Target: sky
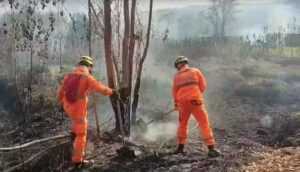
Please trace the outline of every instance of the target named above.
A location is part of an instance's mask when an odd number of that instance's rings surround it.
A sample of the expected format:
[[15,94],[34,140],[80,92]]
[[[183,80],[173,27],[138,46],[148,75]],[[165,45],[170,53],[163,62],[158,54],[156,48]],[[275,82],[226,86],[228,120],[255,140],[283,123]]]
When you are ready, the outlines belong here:
[[[229,35],[237,35],[241,36],[250,35],[261,31],[264,26],[268,25],[270,29],[270,32],[274,32],[280,24],[285,26],[295,17],[300,20],[300,0],[238,0],[238,6],[237,8],[239,12],[236,14],[235,19],[229,26],[228,30],[230,30]],[[209,4],[209,0],[154,0],[153,25],[162,35],[167,27],[170,31],[170,38],[181,39],[198,35],[199,37],[199,32],[206,34],[208,33],[207,28],[208,23],[199,15],[207,10]],[[63,8],[72,13],[87,13],[88,10],[87,5],[87,0],[66,0]],[[146,13],[149,7],[149,0],[138,0],[138,6],[139,12]],[[101,4],[103,0],[92,0],[92,2],[96,8]],[[5,12],[4,8],[0,8],[0,15]]]
[[[209,0],[154,0],[154,9],[158,9],[177,8],[183,8],[188,6],[201,5],[207,5],[209,4]],[[238,3],[241,4],[255,4],[257,5],[262,4],[279,3],[286,2],[289,0],[238,0]],[[149,1],[145,0],[147,1],[144,0],[143,2],[143,6]]]
[[[295,16],[298,20],[298,26],[300,23],[299,21],[300,17],[300,0],[239,0],[237,8],[238,11],[235,15],[235,20],[228,25],[227,31],[227,35],[238,36],[245,36],[249,35],[250,37],[254,34],[262,34],[264,25],[269,27],[269,33],[277,32],[279,26],[286,27],[288,23],[292,22]],[[210,33],[209,25],[201,15],[201,13],[206,11],[208,7],[208,1],[194,0],[160,0],[156,7],[156,11],[154,14],[154,20],[159,20],[155,27],[162,32],[167,28],[170,30],[169,37],[177,39],[184,39],[187,37],[199,36],[199,33],[203,33],[200,36],[208,36]],[[156,19],[160,17],[156,13],[160,13],[165,16],[164,19]]]
[[[188,6],[207,5],[209,4],[209,0],[154,0],[153,10],[157,10],[161,9],[178,8],[183,8]],[[87,9],[87,0],[66,0],[65,5],[66,7],[70,9],[70,11],[86,11]],[[298,0],[238,0],[239,5],[240,4],[247,4],[258,5],[265,4],[280,3],[284,3],[290,1],[294,1],[296,2]],[[139,8],[142,10],[148,10],[149,0],[138,0]],[[100,1],[98,0],[92,0],[93,3],[98,4],[96,3]]]
[[[154,5],[153,9],[155,10],[166,9],[177,9],[184,8],[190,6],[205,6],[209,5],[209,0],[154,0]],[[300,0],[237,0],[239,5],[261,5],[272,4],[285,3],[296,4],[300,5]],[[87,12],[87,0],[65,0],[65,5],[64,5],[69,11],[73,13],[78,12]],[[149,0],[138,0],[138,5],[140,10],[144,11],[148,10],[149,2]],[[96,0],[91,0],[94,5],[96,6],[100,3],[102,3],[102,1]],[[0,8],[0,13],[4,13],[4,8]],[[9,9],[7,4],[7,9]]]

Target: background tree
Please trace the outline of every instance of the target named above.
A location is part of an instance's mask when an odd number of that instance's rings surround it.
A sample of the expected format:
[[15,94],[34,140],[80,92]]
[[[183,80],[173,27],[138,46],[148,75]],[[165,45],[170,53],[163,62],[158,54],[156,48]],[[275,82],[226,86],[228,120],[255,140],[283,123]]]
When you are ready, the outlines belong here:
[[153,4],[153,0],[150,0],[149,13],[148,23],[146,37],[146,44],[141,58],[139,61],[137,69],[137,74],[136,81],[134,89],[133,97],[132,110],[132,123],[135,123],[136,121],[136,113],[138,105],[139,98],[139,94],[141,82],[142,71],[144,62],[147,56],[150,41],[150,37],[152,18]]
[[[11,59],[11,71],[9,77],[14,76],[14,83],[19,104],[19,110],[23,116],[23,120],[26,121],[26,117],[25,114],[29,115],[32,111],[33,98],[32,97],[34,88],[39,82],[37,78],[40,77],[42,67],[46,61],[52,61],[53,59],[47,53],[50,47],[50,40],[51,34],[55,31],[54,27],[56,19],[53,13],[44,11],[47,5],[56,6],[56,2],[60,2],[59,0],[45,1],[46,0],[38,1],[28,0],[30,1],[5,1],[1,2],[6,14],[6,16],[4,20],[3,29],[4,34],[7,40],[11,40],[10,50],[12,53],[6,57]],[[5,5],[10,5],[8,10]]]
[[234,15],[236,12],[237,0],[210,0],[211,4],[208,10],[206,15],[203,16],[210,22],[212,26],[214,31],[213,35],[216,40],[221,38],[222,40],[226,35],[226,29],[229,23],[233,20],[234,20]]

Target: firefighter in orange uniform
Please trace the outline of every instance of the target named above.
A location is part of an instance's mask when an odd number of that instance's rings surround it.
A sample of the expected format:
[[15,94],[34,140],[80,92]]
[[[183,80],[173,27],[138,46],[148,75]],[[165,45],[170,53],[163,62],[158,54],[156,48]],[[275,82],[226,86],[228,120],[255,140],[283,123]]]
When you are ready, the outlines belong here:
[[71,119],[73,123],[72,132],[73,140],[74,138],[72,157],[72,161],[75,166],[79,166],[90,165],[93,163],[93,160],[84,160],[84,153],[86,144],[87,130],[88,125],[87,116],[88,96],[90,92],[96,92],[113,97],[116,96],[116,92],[112,89],[105,86],[94,78],[91,73],[91,69],[93,65],[92,57],[87,56],[82,56],[80,59],[78,68],[66,75],[61,86],[58,91],[58,96],[60,101],[63,105],[63,107],[66,113]]
[[175,105],[179,112],[179,125],[177,133],[178,141],[178,147],[175,153],[184,153],[184,147],[187,142],[187,137],[188,121],[192,113],[196,120],[197,121],[201,136],[208,148],[208,157],[217,157],[221,154],[214,148],[215,143],[212,131],[210,125],[208,117],[204,104],[204,100],[203,93],[206,88],[206,82],[204,77],[199,69],[188,67],[188,58],[184,56],[179,56],[175,63],[175,67],[178,69],[178,73],[174,76],[173,89],[173,94]]

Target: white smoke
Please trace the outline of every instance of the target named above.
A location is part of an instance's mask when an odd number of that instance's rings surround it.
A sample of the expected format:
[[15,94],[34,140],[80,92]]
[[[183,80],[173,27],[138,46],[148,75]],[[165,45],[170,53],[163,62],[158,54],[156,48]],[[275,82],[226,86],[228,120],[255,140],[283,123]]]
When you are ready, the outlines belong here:
[[168,122],[166,123],[158,123],[150,124],[148,125],[148,129],[144,135],[144,137],[146,140],[153,141],[160,140],[158,139],[162,138],[165,140],[171,139],[175,137],[176,135],[177,128],[177,124],[176,123]]
[[265,126],[263,127],[268,127],[268,128],[272,127],[273,121],[272,117],[268,114],[269,115],[264,115],[266,116],[262,117],[260,121],[261,125]]

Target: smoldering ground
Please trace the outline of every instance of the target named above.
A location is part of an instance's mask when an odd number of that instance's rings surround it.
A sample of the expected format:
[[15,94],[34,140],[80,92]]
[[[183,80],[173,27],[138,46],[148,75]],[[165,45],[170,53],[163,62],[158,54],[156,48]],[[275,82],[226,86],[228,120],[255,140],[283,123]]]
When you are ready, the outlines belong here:
[[[297,79],[295,71],[283,71],[279,72],[280,65],[269,61],[250,58],[245,60],[239,57],[229,57],[225,59],[213,57],[206,57],[200,58],[195,56],[191,56],[191,66],[200,68],[206,77],[207,81],[207,90],[205,93],[206,105],[212,126],[218,128],[227,128],[233,126],[232,122],[226,119],[231,118],[226,109],[222,108],[227,106],[228,99],[236,99],[237,97],[244,98],[249,98],[262,104],[275,105],[293,101],[299,98],[297,94],[293,95],[291,93],[299,92],[299,87],[293,84]],[[159,49],[159,53],[150,52],[144,66],[140,95],[140,100],[137,115],[137,119],[141,118],[146,122],[158,117],[167,111],[173,108],[172,85],[172,80],[176,70],[173,66],[173,62],[178,55],[184,54],[184,52],[176,51],[167,54],[163,51]],[[178,123],[178,111],[168,115],[170,119],[167,121],[156,123],[156,121],[148,126],[148,129],[144,135],[152,140],[156,138],[169,138],[175,136]],[[105,125],[113,128],[114,124],[113,112],[108,98],[100,95],[97,100],[97,109],[100,116],[100,123],[112,119]],[[266,118],[262,116],[262,125],[271,125],[272,117]],[[93,109],[90,105],[90,118],[93,119]],[[105,84],[105,73],[101,73],[102,80]],[[94,120],[91,120],[90,125],[95,126]],[[269,66],[267,71],[265,66]],[[275,86],[270,88],[270,84]],[[266,85],[266,82],[271,83]],[[293,92],[289,91],[290,88]]]

